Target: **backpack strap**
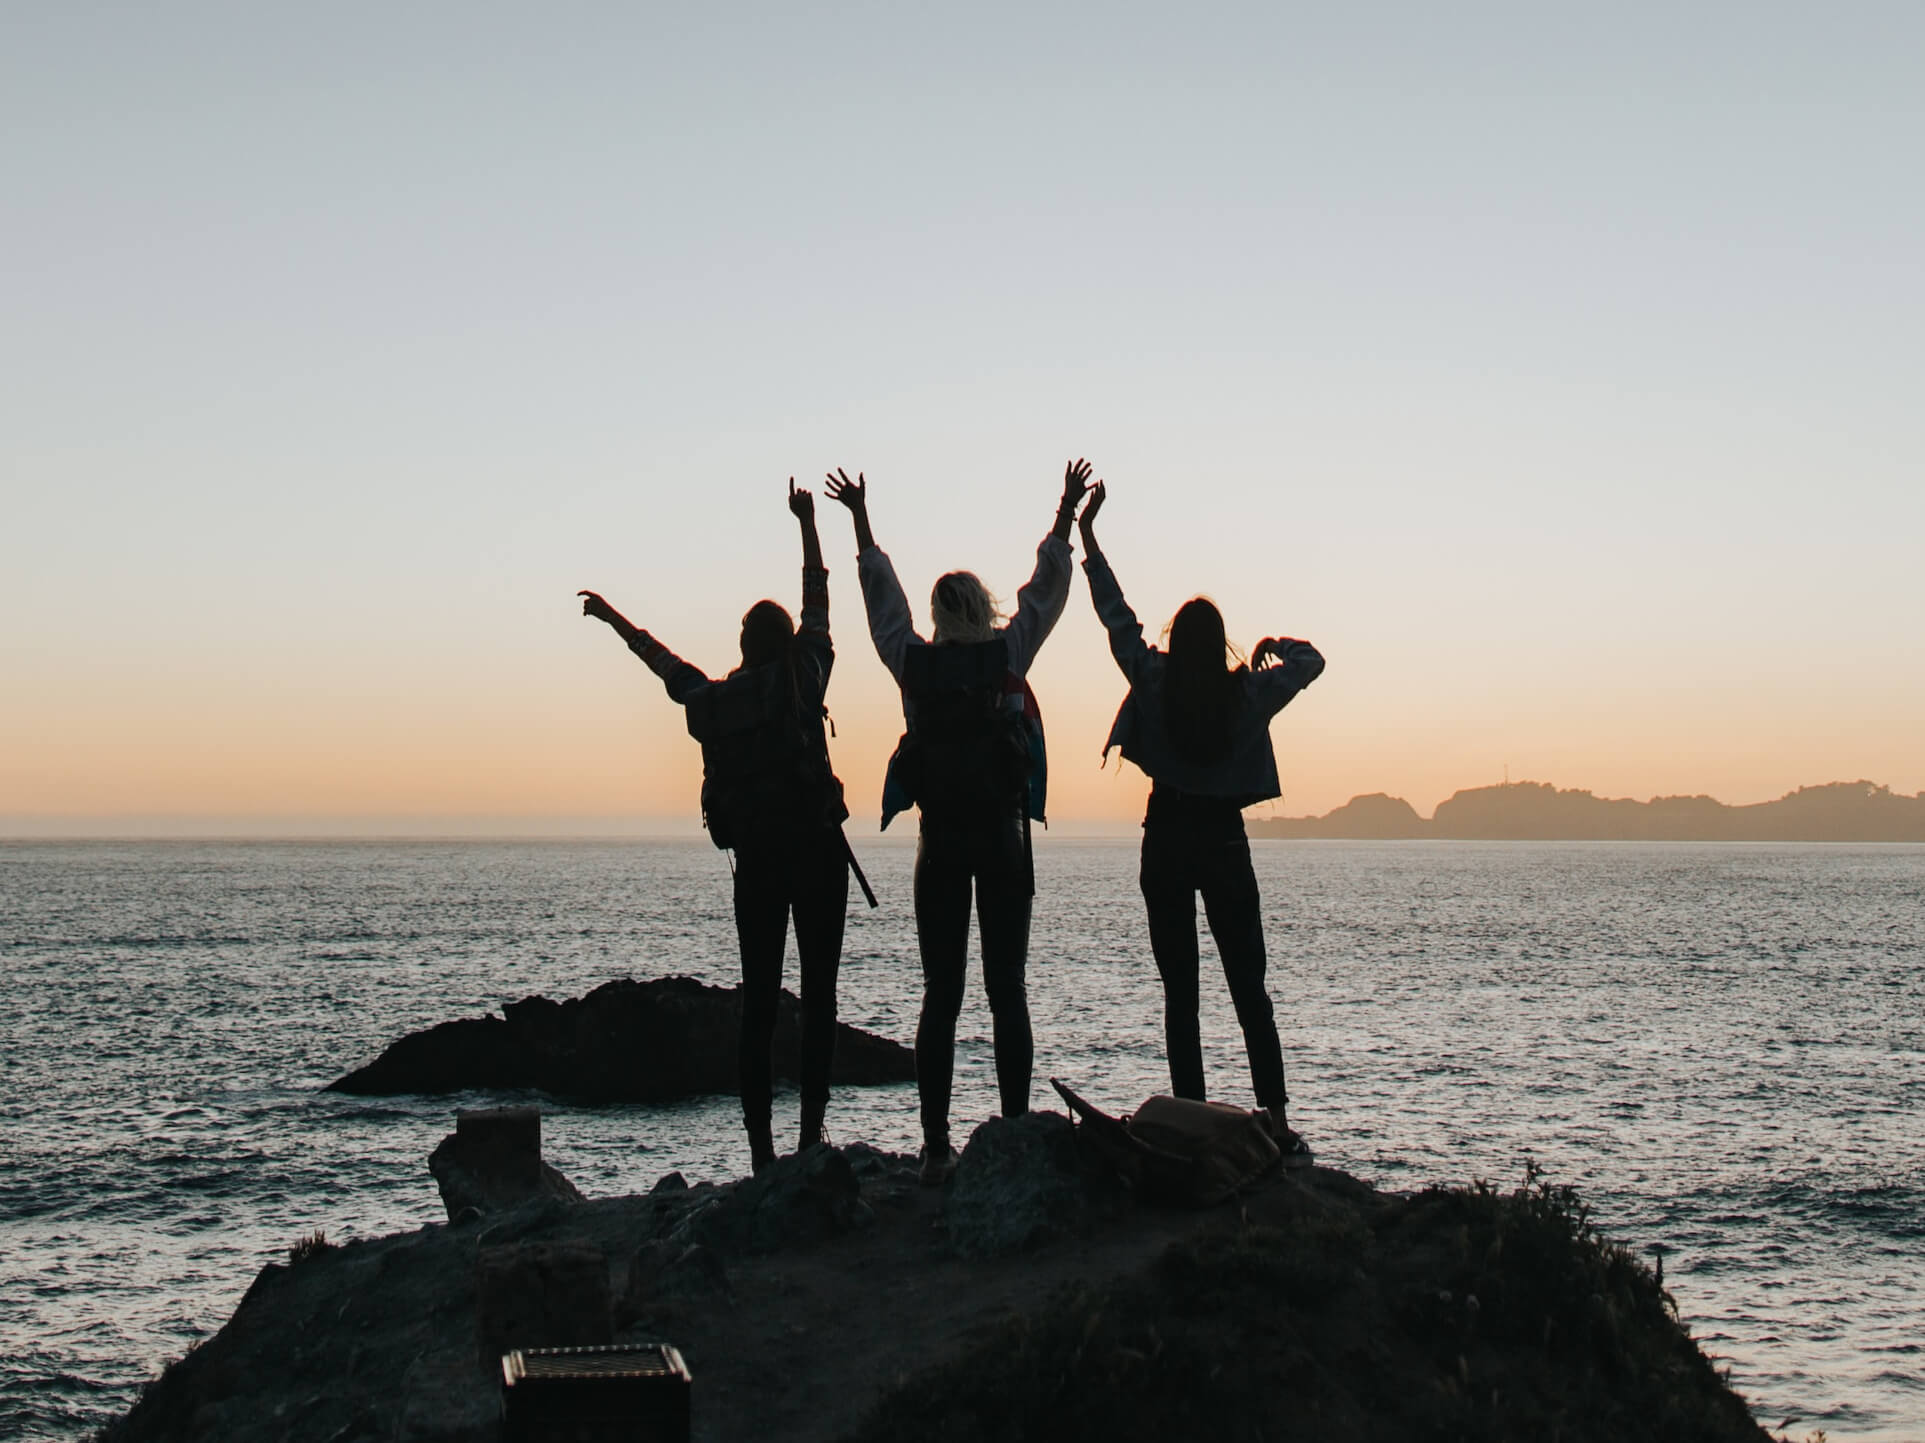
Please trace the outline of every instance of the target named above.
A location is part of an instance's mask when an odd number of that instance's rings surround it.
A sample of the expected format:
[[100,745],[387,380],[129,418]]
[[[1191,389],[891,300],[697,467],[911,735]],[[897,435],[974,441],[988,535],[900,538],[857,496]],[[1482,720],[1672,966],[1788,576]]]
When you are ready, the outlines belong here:
[[984,690],[1002,694],[1009,669],[1007,640],[999,635],[986,642],[954,644],[929,644],[909,647],[903,657],[903,689],[912,697],[926,693]]

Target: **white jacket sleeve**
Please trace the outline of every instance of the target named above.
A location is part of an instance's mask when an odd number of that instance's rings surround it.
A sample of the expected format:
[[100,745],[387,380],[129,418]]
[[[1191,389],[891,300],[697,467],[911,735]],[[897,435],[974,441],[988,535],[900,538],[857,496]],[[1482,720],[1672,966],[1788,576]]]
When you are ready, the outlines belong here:
[[909,605],[892,564],[881,548],[872,546],[858,554],[858,575],[872,639],[879,656],[898,684],[902,684],[904,657],[910,644],[921,641],[915,630]]
[[1049,535],[1038,547],[1036,566],[1031,578],[1019,591],[1017,609],[1004,632],[1011,670],[1018,676],[1024,676],[1065,609],[1073,569],[1070,548],[1066,542]]

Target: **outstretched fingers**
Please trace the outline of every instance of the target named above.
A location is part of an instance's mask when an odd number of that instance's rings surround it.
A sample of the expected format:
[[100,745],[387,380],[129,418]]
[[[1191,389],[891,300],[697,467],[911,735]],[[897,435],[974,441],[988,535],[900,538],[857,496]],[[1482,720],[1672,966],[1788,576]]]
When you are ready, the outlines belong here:
[[859,472],[855,480],[851,481],[842,467],[834,471],[827,473],[825,488],[829,497],[852,510],[858,510],[866,504],[866,473]]
[[1065,512],[1074,507],[1087,489],[1092,469],[1087,461],[1080,458],[1066,464],[1064,480],[1062,508]]

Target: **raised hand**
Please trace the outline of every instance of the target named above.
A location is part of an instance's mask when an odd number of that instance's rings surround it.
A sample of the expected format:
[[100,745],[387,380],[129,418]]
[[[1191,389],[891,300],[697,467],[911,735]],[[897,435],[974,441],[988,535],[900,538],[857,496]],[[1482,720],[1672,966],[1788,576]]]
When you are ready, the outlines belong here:
[[1260,670],[1282,661],[1285,657],[1289,648],[1301,644],[1296,639],[1287,637],[1269,637],[1260,641],[1252,651],[1250,661],[1253,669]]
[[1086,461],[1079,459],[1066,464],[1063,493],[1050,534],[1052,538],[1067,543],[1071,524],[1077,504],[1087,489],[1092,468]]
[[866,508],[866,478],[860,471],[856,480],[850,481],[842,467],[827,475],[826,490],[830,498],[846,507],[852,514],[858,551],[858,555],[873,547],[875,543]]
[[812,493],[807,488],[799,489],[795,486],[794,478],[790,476],[788,486],[788,509],[801,521],[812,522],[814,517],[814,505]]
[[642,632],[616,610],[598,593],[588,590],[583,590],[577,593],[583,598],[583,615],[607,622],[624,640],[631,641]]
[[1106,483],[1099,479],[1088,491],[1087,500],[1079,517],[1079,524],[1087,541],[1096,518],[1106,498]]
[[1066,464],[1062,505],[1066,509],[1073,509],[1088,488],[1092,469],[1088,462],[1079,458]]
[[866,510],[866,482],[864,474],[860,472],[856,480],[850,481],[842,467],[828,474],[825,488],[830,499],[844,505],[853,513],[860,514]]

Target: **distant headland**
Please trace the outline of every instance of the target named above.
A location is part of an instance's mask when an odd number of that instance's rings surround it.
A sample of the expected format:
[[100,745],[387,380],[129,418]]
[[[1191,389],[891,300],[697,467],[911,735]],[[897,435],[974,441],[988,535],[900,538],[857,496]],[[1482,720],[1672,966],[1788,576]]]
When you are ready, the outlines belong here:
[[1803,787],[1771,802],[1732,807],[1705,795],[1656,797],[1648,801],[1601,798],[1586,790],[1561,790],[1550,784],[1525,781],[1461,790],[1438,805],[1431,819],[1422,818],[1407,801],[1381,793],[1359,796],[1321,817],[1251,818],[1249,834],[1264,838],[1566,840],[1925,842],[1925,791],[1913,796],[1893,793],[1889,787],[1862,780]]

